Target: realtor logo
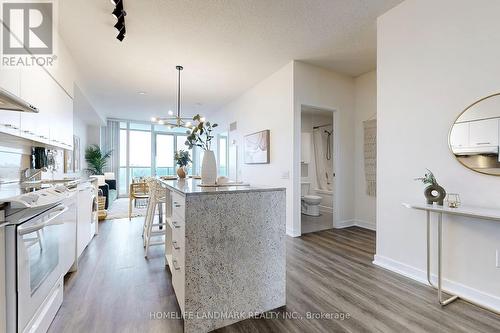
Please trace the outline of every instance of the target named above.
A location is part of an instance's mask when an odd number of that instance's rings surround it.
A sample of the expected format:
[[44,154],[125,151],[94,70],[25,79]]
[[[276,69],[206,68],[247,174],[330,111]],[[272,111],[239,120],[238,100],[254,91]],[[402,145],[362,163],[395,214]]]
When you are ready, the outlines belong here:
[[55,59],[54,52],[54,6],[52,2],[43,1],[39,2],[3,1],[2,6],[2,66],[31,66],[35,65],[48,66],[52,66]]

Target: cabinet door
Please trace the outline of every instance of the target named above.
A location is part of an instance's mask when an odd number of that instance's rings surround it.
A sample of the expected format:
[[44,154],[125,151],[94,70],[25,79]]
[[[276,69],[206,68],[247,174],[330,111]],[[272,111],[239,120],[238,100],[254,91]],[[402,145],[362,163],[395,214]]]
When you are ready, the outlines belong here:
[[90,242],[92,237],[91,234],[91,228],[93,196],[93,191],[91,187],[79,189],[78,196],[78,210],[77,233],[77,252],[78,258]]
[[451,146],[456,148],[463,147],[467,147],[469,144],[469,123],[458,123],[453,126],[450,137],[450,142]]
[[499,126],[498,119],[489,119],[487,120],[474,121],[470,122],[470,146],[498,146],[499,138]]
[[36,66],[21,71],[21,77],[20,94],[21,98],[39,108],[40,113],[21,113],[21,136],[40,142],[49,143],[49,133],[48,110],[50,110],[49,103],[50,81],[51,79],[42,67]]
[[[8,111],[2,110],[0,105],[0,132],[15,135],[19,135],[20,127],[20,116],[21,112],[13,111]],[[20,70],[14,69],[8,69],[2,68],[0,71],[0,87],[5,90],[19,97],[20,81]]]

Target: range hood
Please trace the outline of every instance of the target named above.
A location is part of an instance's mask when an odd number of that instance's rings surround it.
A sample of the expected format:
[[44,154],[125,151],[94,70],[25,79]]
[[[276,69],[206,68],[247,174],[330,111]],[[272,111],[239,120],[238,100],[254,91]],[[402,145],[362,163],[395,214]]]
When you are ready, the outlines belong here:
[[0,110],[14,111],[23,112],[38,113],[39,109],[18,97],[12,94],[4,89],[0,88]]
[[462,156],[483,155],[498,155],[499,153],[499,146],[485,146],[481,147],[461,147],[459,148],[455,147],[452,149],[454,154],[458,156]]

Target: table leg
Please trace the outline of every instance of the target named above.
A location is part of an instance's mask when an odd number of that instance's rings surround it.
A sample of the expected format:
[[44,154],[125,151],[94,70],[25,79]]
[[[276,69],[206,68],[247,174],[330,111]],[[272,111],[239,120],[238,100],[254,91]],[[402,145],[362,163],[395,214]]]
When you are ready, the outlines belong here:
[[436,289],[437,289],[435,285],[432,283],[431,278],[431,273],[430,254],[431,248],[430,250],[431,234],[430,230],[431,226],[431,212],[427,210],[426,213],[426,217],[427,217],[426,221],[427,245],[427,279],[429,284]]
[[453,296],[445,300],[442,299],[442,221],[443,213],[439,213],[438,216],[438,295],[439,303],[443,306],[444,306],[458,299],[458,296]]

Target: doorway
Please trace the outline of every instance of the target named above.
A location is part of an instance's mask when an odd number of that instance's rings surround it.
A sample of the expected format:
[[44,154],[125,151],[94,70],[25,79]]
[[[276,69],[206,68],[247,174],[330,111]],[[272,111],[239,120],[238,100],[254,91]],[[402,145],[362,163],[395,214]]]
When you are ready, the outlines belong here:
[[300,160],[300,210],[301,234],[309,233],[323,230],[332,229],[334,225],[335,181],[335,151],[334,147],[335,140],[334,111],[332,110],[308,106],[301,106],[301,117],[300,145],[301,149]]

